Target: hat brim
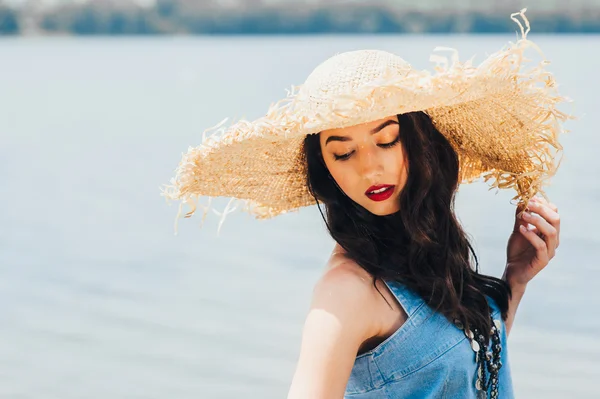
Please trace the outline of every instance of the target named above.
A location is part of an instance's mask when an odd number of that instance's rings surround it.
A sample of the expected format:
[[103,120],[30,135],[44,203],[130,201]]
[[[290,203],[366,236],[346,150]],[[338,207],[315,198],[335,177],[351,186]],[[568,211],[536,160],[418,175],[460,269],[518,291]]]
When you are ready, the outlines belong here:
[[193,206],[187,217],[195,211],[194,202],[201,197],[228,197],[243,202],[244,209],[259,218],[268,218],[315,203],[306,186],[306,169],[301,145],[306,135],[326,129],[356,125],[392,115],[415,111],[424,111],[457,152],[460,162],[460,181],[466,183],[482,178],[496,188],[516,190],[515,200],[522,205],[542,189],[542,185],[556,172],[558,156],[562,149],[558,137],[562,129],[561,122],[571,117],[557,109],[557,105],[567,99],[558,94],[553,76],[546,70],[547,60],[526,69],[525,49],[538,47],[524,37],[489,57],[477,67],[456,60],[445,68],[437,68],[436,73],[418,72],[404,76],[393,76],[356,91],[338,96],[310,115],[299,112],[302,100],[293,93],[271,107],[265,116],[252,122],[240,121],[206,138],[200,146],[190,149],[180,162],[175,177],[162,193],[169,199],[180,200]]

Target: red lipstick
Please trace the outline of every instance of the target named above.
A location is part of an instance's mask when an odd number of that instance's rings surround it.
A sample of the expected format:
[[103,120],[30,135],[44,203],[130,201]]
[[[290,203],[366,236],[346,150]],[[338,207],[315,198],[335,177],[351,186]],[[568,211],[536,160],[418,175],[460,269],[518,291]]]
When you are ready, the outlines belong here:
[[369,188],[365,193],[365,195],[374,201],[383,201],[391,197],[394,191],[395,185],[387,185],[374,185]]

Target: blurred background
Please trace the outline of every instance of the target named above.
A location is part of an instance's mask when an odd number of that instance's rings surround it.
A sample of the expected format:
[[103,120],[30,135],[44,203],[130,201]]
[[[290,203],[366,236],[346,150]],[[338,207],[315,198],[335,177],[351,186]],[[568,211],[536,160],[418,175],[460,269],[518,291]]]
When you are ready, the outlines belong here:
[[[180,221],[178,235],[173,234],[177,204],[166,204],[158,189],[172,177],[183,151],[200,142],[203,131],[226,117],[255,119],[264,113],[269,104],[286,95],[285,89],[301,83],[316,65],[337,52],[373,47],[397,53],[417,68],[431,68],[428,58],[435,46],[456,47],[463,61],[475,55],[475,64],[517,37],[518,27],[508,16],[526,6],[532,27],[529,37],[543,49],[563,93],[576,100],[562,109],[579,117],[567,124],[562,165],[546,192],[562,214],[561,246],[551,263],[529,286],[510,337],[510,356],[516,392],[519,398],[597,398],[600,373],[600,293],[599,173],[600,119],[596,110],[600,61],[600,0],[421,1],[169,0],[46,0],[0,0],[0,398],[30,399],[137,398],[284,398],[291,380],[300,345],[301,330],[312,290],[333,247],[315,206],[268,221],[257,221],[242,213],[229,214],[217,238],[218,215],[209,215],[201,229],[199,217]],[[482,182],[460,188],[456,212],[472,237],[484,273],[501,277],[514,217],[511,192],[495,192]]]

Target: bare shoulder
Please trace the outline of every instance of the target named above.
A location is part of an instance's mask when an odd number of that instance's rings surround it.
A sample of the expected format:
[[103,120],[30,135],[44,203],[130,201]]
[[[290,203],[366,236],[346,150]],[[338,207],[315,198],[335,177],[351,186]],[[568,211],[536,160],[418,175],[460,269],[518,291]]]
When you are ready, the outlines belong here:
[[321,295],[327,296],[327,300],[340,302],[340,306],[345,305],[356,310],[361,310],[363,313],[354,312],[353,316],[362,318],[361,322],[374,326],[371,332],[377,335],[386,335],[390,330],[394,331],[407,316],[385,283],[379,278],[374,285],[373,277],[353,260],[345,256],[343,252],[334,252],[327,265],[325,272],[315,287],[313,298]]
[[360,323],[368,327],[372,322],[373,309],[379,305],[378,293],[373,284],[373,277],[352,260],[344,257],[330,260],[324,273],[314,286],[312,307],[323,307],[341,316],[346,316],[354,323]]
[[374,334],[370,286],[372,286],[372,277],[353,262],[342,261],[331,263],[314,287],[312,302],[303,329],[300,355],[288,398],[342,398],[357,354],[363,342]]
[[373,277],[353,261],[342,255],[332,255],[325,271],[314,287],[312,302],[304,325],[300,355],[288,398],[325,398],[342,397],[357,355],[364,346],[365,342],[380,334],[382,325],[381,298],[373,283]]
[[372,285],[372,276],[362,268],[353,260],[346,257],[340,254],[332,257],[328,263],[324,273],[319,281],[317,285],[322,284],[342,283],[345,284],[357,284],[361,285],[365,283],[368,285]]

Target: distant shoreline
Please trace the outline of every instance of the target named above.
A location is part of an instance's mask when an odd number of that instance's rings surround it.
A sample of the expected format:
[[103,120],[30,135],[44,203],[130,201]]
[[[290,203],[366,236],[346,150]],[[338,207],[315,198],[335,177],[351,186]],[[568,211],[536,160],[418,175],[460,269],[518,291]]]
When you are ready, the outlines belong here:
[[[404,10],[381,5],[332,5],[288,7],[279,6],[239,9],[207,8],[197,2],[160,1],[153,7],[140,7],[125,1],[118,6],[113,3],[96,3],[76,4],[40,10],[15,9],[0,5],[0,35],[75,35],[88,36],[177,35],[272,35],[367,34],[496,33],[508,33],[518,31],[518,26],[509,17],[510,12],[461,12],[446,10],[431,12]],[[600,8],[543,13],[527,12],[534,33],[600,33]]]

